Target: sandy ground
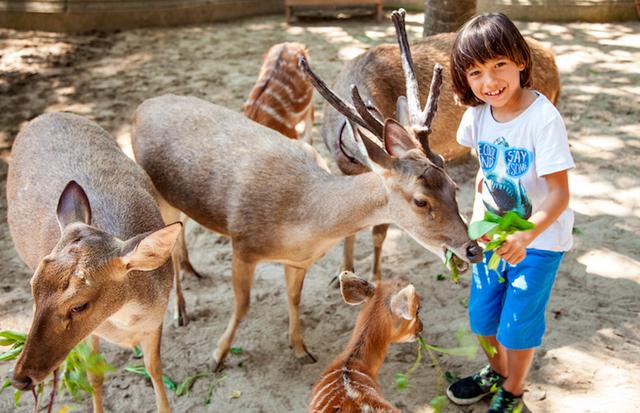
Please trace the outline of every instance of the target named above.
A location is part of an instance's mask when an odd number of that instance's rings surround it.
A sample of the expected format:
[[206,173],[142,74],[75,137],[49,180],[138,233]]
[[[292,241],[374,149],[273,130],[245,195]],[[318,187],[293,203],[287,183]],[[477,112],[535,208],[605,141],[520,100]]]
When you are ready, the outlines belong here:
[[[518,24],[523,32],[541,40],[554,49],[562,75],[563,90],[559,106],[567,124],[577,168],[571,173],[572,205],[576,215],[575,246],[562,265],[549,308],[547,335],[535,358],[524,401],[533,412],[635,412],[640,405],[640,79],[640,22],[620,24]],[[90,117],[109,131],[126,147],[131,128],[130,115],[143,99],[168,92],[195,95],[239,111],[258,73],[262,55],[273,43],[296,40],[308,44],[314,68],[326,79],[333,79],[344,61],[378,43],[395,41],[391,22],[378,23],[368,19],[304,21],[288,27],[280,15],[234,22],[172,29],[137,30],[105,35],[70,36],[46,33],[0,30],[0,131],[0,192],[4,195],[9,147],[22,124],[45,111],[70,111]],[[259,265],[252,295],[253,305],[233,344],[244,349],[242,355],[230,356],[209,406],[203,405],[212,378],[198,380],[187,397],[169,396],[175,412],[305,412],[310,389],[318,375],[348,341],[358,309],[343,304],[338,291],[327,287],[338,267],[342,249],[338,244],[310,270],[303,292],[301,310],[305,340],[319,360],[315,365],[299,366],[288,348],[286,296],[280,265]],[[184,280],[184,288],[192,321],[186,328],[173,328],[167,315],[163,343],[164,371],[176,381],[207,368],[213,348],[228,319],[233,296],[230,286],[230,242],[190,222],[187,228],[192,261],[208,278]],[[400,275],[412,281],[424,298],[423,315],[426,342],[443,347],[455,347],[454,331],[467,324],[465,303],[469,287],[468,275],[456,286],[450,280],[436,281],[436,274],[445,273],[443,264],[397,228],[390,231],[383,255],[384,276]],[[16,256],[6,223],[6,198],[0,196],[0,329],[27,330],[33,312],[29,284],[30,272]],[[444,393],[437,369],[427,362],[413,375],[408,391],[395,390],[393,374],[406,371],[415,358],[415,344],[393,345],[379,376],[384,395],[405,412],[431,412],[430,399]],[[121,371],[106,377],[106,410],[112,412],[154,412],[153,388],[144,379]],[[461,188],[458,199],[463,213],[470,214],[474,160],[448,169]],[[462,375],[482,367],[484,360],[437,355],[441,368]],[[371,236],[363,231],[358,237],[356,270],[367,277],[371,267]],[[104,344],[106,358],[118,368],[135,362],[130,351]],[[0,412],[14,411],[11,389],[0,395]],[[487,403],[464,408],[448,405],[447,412],[485,412]],[[328,156],[318,132],[323,116],[318,113],[314,134],[317,150]],[[421,15],[411,15],[409,36],[419,37]],[[59,399],[57,409],[66,403],[81,411],[90,411],[90,404]],[[18,411],[29,411],[33,402],[26,394]],[[0,375],[6,374],[10,365],[0,365]]]

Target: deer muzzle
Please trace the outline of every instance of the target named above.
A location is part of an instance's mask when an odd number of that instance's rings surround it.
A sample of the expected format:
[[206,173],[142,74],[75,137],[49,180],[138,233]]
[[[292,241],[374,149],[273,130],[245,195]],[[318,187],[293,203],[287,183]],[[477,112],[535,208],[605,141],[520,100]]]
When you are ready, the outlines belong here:
[[17,389],[21,391],[25,391],[30,390],[34,387],[34,383],[32,379],[27,375],[19,375],[13,372],[10,379],[13,386]]

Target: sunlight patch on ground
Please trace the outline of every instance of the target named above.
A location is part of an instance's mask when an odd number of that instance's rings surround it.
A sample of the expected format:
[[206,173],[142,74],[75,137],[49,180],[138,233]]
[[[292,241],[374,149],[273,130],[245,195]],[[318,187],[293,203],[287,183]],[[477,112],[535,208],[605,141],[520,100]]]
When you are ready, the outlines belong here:
[[623,150],[625,147],[625,142],[621,139],[617,137],[609,135],[589,135],[587,136],[572,136],[571,141],[571,150],[574,154],[578,153],[582,153],[589,156],[596,157],[600,159],[614,160],[619,156],[615,151]]
[[587,273],[593,274],[612,279],[628,279],[640,283],[640,262],[620,253],[604,248],[591,250],[576,259],[578,262],[586,266]]
[[101,75],[106,77],[115,75],[121,72],[136,69],[142,66],[153,59],[153,55],[150,53],[133,53],[123,58],[117,59],[115,58],[104,60],[100,66],[92,69],[92,72],[97,75]]
[[[633,370],[623,369],[621,365],[624,361],[611,357],[599,352],[586,352],[581,349],[573,347],[563,347],[547,352],[546,359],[552,358],[554,362],[546,368],[556,371],[554,383],[544,383],[544,387],[548,387],[550,393],[562,394],[562,397],[549,397],[545,402],[545,411],[562,412],[628,412],[635,411],[638,395],[637,389],[629,384]],[[576,377],[582,378],[576,382]]]
[[361,47],[351,46],[346,46],[348,47],[344,47],[339,50],[338,55],[340,59],[345,61],[350,60],[363,53],[367,50],[366,49]]
[[611,183],[603,181],[595,181],[593,176],[581,174],[575,171],[570,173],[570,185],[572,197],[571,202],[571,208],[578,213],[589,216],[596,216],[600,214],[618,216],[622,217],[637,216],[639,212],[635,206],[639,204],[632,202],[636,198],[640,203],[640,189],[636,185],[624,190],[617,188]]

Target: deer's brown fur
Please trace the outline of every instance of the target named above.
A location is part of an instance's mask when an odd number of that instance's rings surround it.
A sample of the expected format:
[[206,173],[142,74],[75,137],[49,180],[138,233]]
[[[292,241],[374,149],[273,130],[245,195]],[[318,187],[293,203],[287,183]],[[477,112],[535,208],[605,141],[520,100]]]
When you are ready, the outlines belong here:
[[[19,255],[34,273],[31,283],[35,304],[35,312],[25,347],[15,366],[12,382],[19,389],[29,389],[44,380],[65,358],[68,352],[82,340],[93,334],[93,351],[99,351],[98,336],[127,348],[139,344],[143,347],[145,365],[151,376],[155,391],[158,411],[167,413],[170,409],[161,377],[160,342],[163,318],[172,286],[173,272],[168,258],[181,228],[180,224],[165,226],[159,212],[152,183],[146,173],[120,150],[112,137],[96,124],[77,115],[54,113],[42,115],[30,122],[15,139],[8,171],[7,190],[9,228]],[[102,377],[90,373],[90,380],[94,388],[94,411],[102,412]]]
[[345,272],[340,275],[341,292],[346,302],[353,305],[366,301],[358,316],[352,336],[346,348],[330,365],[322,374],[313,389],[309,406],[309,413],[327,413],[339,411],[345,413],[373,412],[386,413],[399,412],[381,394],[377,380],[377,373],[382,364],[391,343],[415,341],[416,337],[421,333],[423,326],[418,314],[420,307],[420,299],[412,285],[405,286],[397,280],[382,281],[376,285],[360,279],[351,273]]
[[300,122],[305,121],[305,140],[310,143],[313,120],[313,87],[298,67],[298,61],[300,57],[308,58],[308,53],[304,45],[297,43],[281,43],[272,46],[266,54],[256,83],[243,107],[244,113],[248,118],[275,130],[292,139],[298,139],[296,127]]

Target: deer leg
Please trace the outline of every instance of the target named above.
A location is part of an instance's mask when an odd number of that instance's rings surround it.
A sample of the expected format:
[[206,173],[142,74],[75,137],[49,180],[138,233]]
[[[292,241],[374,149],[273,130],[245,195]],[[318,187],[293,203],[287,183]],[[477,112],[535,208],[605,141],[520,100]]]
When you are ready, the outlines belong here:
[[373,227],[372,231],[372,235],[374,246],[374,256],[373,271],[369,281],[376,282],[381,281],[381,255],[383,243],[384,243],[389,226],[389,224],[381,224]]
[[190,261],[188,251],[186,244],[185,233],[186,223],[188,218],[185,214],[180,214],[180,220],[183,224],[183,229],[181,232],[179,239],[179,245],[180,258],[179,256],[180,267],[184,273],[194,276],[199,279],[204,277],[197,271],[195,269]]
[[166,392],[162,379],[162,365],[160,355],[161,346],[162,324],[158,329],[145,335],[145,337],[141,342],[144,358],[144,365],[151,378],[154,389],[157,409],[158,413],[170,413],[171,411]]
[[256,262],[245,262],[233,252],[232,261],[232,284],[234,292],[235,302],[235,306],[234,311],[227,327],[223,335],[219,340],[213,355],[214,360],[213,365],[214,370],[218,371],[222,368],[222,364],[229,350],[239,324],[248,311],[250,304],[250,294],[254,277]]
[[179,253],[175,247],[172,256],[172,263],[174,275],[175,300],[174,304],[173,321],[175,326],[184,326],[188,324],[188,318],[186,309],[186,305],[181,286],[180,273],[180,268]]
[[198,279],[203,277],[195,270],[190,262],[186,245],[185,234],[185,228],[188,217],[172,206],[162,197],[158,196],[158,203],[162,218],[166,225],[179,221],[183,223],[183,228],[178,239],[177,245],[173,248],[176,253],[177,261],[184,272],[196,276]]
[[287,290],[289,315],[289,342],[290,346],[294,351],[296,358],[303,364],[308,364],[315,363],[317,360],[307,349],[304,343],[301,332],[299,314],[299,307],[304,279],[307,270],[286,265],[284,265]]
[[[89,382],[93,390],[92,400],[93,404],[93,413],[103,413],[103,387],[104,375],[101,373],[93,373],[87,369],[87,374]],[[100,347],[99,336],[91,335],[90,349],[93,354],[100,354]]]
[[[356,241],[355,235],[349,235],[344,239],[343,252],[343,256],[341,265],[338,274],[347,271],[354,272],[354,255],[355,239]],[[331,279],[330,285],[335,288],[339,288],[339,280],[337,275]]]

